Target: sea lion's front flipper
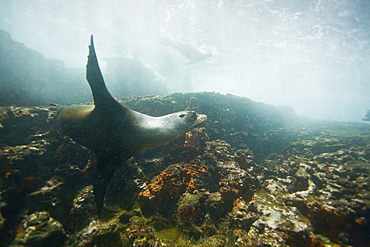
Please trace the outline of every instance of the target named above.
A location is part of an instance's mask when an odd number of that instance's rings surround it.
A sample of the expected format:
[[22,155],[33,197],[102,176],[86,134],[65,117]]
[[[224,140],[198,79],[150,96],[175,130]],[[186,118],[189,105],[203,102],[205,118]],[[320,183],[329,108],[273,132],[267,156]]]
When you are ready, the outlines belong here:
[[104,79],[99,66],[94,46],[93,37],[91,34],[91,42],[89,47],[89,51],[87,67],[86,72],[86,78],[91,88],[94,100],[95,108],[100,109],[107,110],[105,109],[125,108],[127,108],[117,102],[112,96],[108,90],[104,81]]
[[105,195],[110,182],[118,166],[113,163],[109,162],[104,162],[104,160],[99,161],[99,157],[98,160],[97,166],[94,173],[93,188],[94,193],[94,197],[97,209],[98,216],[100,219],[102,209],[103,207]]

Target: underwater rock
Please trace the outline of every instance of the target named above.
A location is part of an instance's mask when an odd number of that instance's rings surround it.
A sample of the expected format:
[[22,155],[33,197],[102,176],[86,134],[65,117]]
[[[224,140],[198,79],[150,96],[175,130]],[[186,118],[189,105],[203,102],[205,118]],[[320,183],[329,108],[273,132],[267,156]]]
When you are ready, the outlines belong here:
[[236,202],[232,213],[234,224],[236,224],[236,235],[235,246],[289,246],[290,239],[294,239],[298,242],[303,243],[304,239],[308,237],[310,224],[308,220],[295,208],[285,206],[281,199],[262,191],[259,191],[248,204],[243,200],[241,199]]
[[[231,96],[208,93],[176,94],[166,96],[131,97],[123,99],[127,105],[136,110],[154,115],[161,115],[188,107],[193,110],[206,112],[210,120],[204,128],[196,129],[168,145],[147,151],[123,164],[114,177],[106,197],[105,204],[108,212],[104,220],[96,221],[90,178],[95,166],[94,156],[85,148],[58,133],[52,126],[55,108],[20,107],[0,108],[0,156],[2,173],[0,200],[0,245],[8,246],[20,233],[17,227],[24,218],[28,219],[28,214],[46,212],[63,226],[69,237],[61,246],[148,246],[152,245],[188,247],[233,246],[323,246],[348,245],[364,247],[368,245],[370,226],[370,131],[368,125],[302,121],[265,106]],[[242,110],[250,103],[250,108]]]
[[168,216],[172,215],[177,205],[177,201],[180,196],[186,189],[186,185],[182,181],[183,176],[184,172],[184,168],[185,164],[176,164],[170,166],[165,170],[153,179],[152,182],[145,186],[143,190],[139,194],[139,201],[144,215],[151,215],[157,213]]
[[50,246],[62,246],[63,244],[68,238],[64,230],[62,225],[57,221],[50,217],[48,213],[44,211],[40,212],[36,212],[30,215],[25,219],[22,222],[20,226],[19,232],[14,240],[11,245],[12,246]]
[[[5,221],[5,219],[0,212],[0,231],[3,230]],[[2,206],[0,204],[0,210]]]
[[198,193],[194,193],[196,194],[186,192],[182,194],[182,198],[180,198],[178,203],[179,205],[177,209],[177,217],[180,222],[192,222],[196,221],[197,218],[200,213],[201,209],[201,203],[200,199],[201,195]]
[[[267,226],[275,230],[279,230],[288,233],[298,233],[308,231],[308,228],[310,225],[309,221],[303,216],[294,208],[286,207],[283,202],[272,196],[268,196],[262,192],[262,196],[258,195],[255,202],[253,202],[254,206],[259,214],[262,214],[260,221],[264,223]],[[257,219],[256,224],[260,223]]]
[[72,216],[74,224],[74,231],[79,230],[87,226],[92,220],[96,219],[96,206],[93,194],[93,190],[92,185],[89,185],[82,189],[73,200],[73,203],[69,213]]
[[[36,105],[47,105],[51,103],[66,104],[73,102],[88,101],[90,96],[83,84],[84,72],[82,71],[76,74],[76,69],[66,69],[63,61],[59,60],[46,58],[40,53],[27,47],[22,43],[12,40],[10,34],[0,29],[0,49],[1,57],[0,80],[2,87],[0,93],[0,106],[19,105],[25,106]],[[66,88],[68,92],[66,95]]]
[[102,246],[116,246],[118,247],[129,246],[129,241],[126,237],[121,237],[121,232],[124,232],[124,229],[121,228],[119,224],[114,221],[107,223],[100,223],[93,219],[88,226],[72,235],[68,241],[65,246],[74,246],[78,247],[83,246],[87,247]]
[[87,216],[95,216],[96,205],[95,204],[93,197],[93,189],[91,185],[89,185],[81,190],[80,192],[73,201],[73,204],[70,213],[73,214],[79,214],[84,215],[84,219]]
[[[45,186],[44,186],[37,190],[29,194],[28,196],[31,206],[29,207],[34,208],[44,208],[48,208],[53,207],[58,204],[60,203],[60,199],[58,198],[60,194],[60,187],[63,185],[64,181],[60,178],[56,176],[54,176],[54,177],[47,181],[46,182]],[[42,206],[39,204],[45,204]],[[34,204],[33,206],[31,205]]]
[[2,216],[6,219],[5,224],[6,231],[0,232],[2,236],[0,239],[2,244],[8,244],[14,236],[16,229],[22,218],[20,215],[27,205],[28,200],[27,195],[44,185],[46,180],[51,177],[58,163],[55,157],[55,152],[60,142],[58,134],[53,126],[55,113],[55,108],[39,107],[2,107],[0,111],[0,146],[1,190],[2,195],[0,204],[3,204],[2,211]]
[[180,199],[178,203],[177,214],[177,222],[180,227],[185,234],[190,238],[194,240],[199,240],[203,236],[213,236],[216,232],[215,227],[213,223],[204,219],[206,211],[203,209],[204,202],[208,197],[210,193],[200,193],[197,191],[192,192],[194,193],[185,192]]
[[128,228],[129,235],[128,235],[133,247],[137,247],[152,246],[164,247],[168,245],[162,243],[159,239],[155,237],[153,229],[151,227],[140,225],[131,225],[129,229]]
[[254,204],[252,204],[250,209],[246,201],[245,202],[242,198],[238,198],[234,203],[234,206],[230,214],[233,223],[235,228],[239,229],[243,229],[244,231],[248,232],[253,223],[259,219],[259,213],[256,209]]
[[18,107],[11,106],[7,107],[0,107],[0,120],[1,124],[0,131],[0,144],[9,146],[26,145],[33,141],[44,139],[50,137],[55,137],[55,133],[52,127],[55,122],[56,111],[56,107],[51,106],[49,107]]
[[[53,177],[47,181],[44,186],[27,195],[28,205],[29,209],[33,211],[46,210],[50,213],[50,215],[64,225],[66,231],[74,231],[83,227],[89,224],[88,217],[92,217],[92,213],[83,215],[80,218],[78,212],[73,210],[78,204],[78,198],[85,197],[91,200],[85,200],[91,203],[94,207],[95,203],[92,199],[88,197],[89,191],[85,192],[82,188],[88,184],[90,180],[84,178],[84,174],[77,166],[64,164],[66,165],[61,165],[57,168]],[[85,213],[89,212],[88,208],[92,207],[87,206],[82,208]],[[81,189],[83,191],[78,194]],[[77,214],[72,214],[74,212]],[[94,211],[94,216],[96,216]]]
[[209,215],[208,217],[215,222],[219,221],[220,218],[224,217],[226,212],[225,211],[223,207],[224,201],[223,203],[222,197],[220,192],[216,191],[216,192],[209,193],[209,197],[205,202],[205,206],[207,211]]
[[[362,200],[360,191],[366,191],[367,189],[363,190],[360,181],[366,183],[364,178],[342,165],[338,165],[338,162],[325,162],[328,164],[307,163],[306,168],[311,177],[308,181],[308,186],[307,190],[295,192],[284,197],[285,204],[296,207],[310,222],[315,231],[322,233],[318,238],[315,234],[311,236],[312,241],[332,243],[331,241],[338,243],[342,241],[340,236],[345,235],[349,245],[362,246],[366,246],[367,237],[364,238],[363,232],[369,229],[368,223],[356,223],[357,218],[359,222],[363,222],[361,217],[369,214],[370,204]],[[336,157],[338,152],[326,153],[321,155]],[[368,174],[364,176],[368,178]]]

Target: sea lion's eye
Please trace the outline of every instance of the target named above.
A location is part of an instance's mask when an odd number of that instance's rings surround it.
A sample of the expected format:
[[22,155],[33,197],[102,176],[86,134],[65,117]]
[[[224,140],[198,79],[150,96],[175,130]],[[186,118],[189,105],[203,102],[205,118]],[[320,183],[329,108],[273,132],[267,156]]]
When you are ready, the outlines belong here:
[[184,118],[186,114],[182,114],[178,116],[181,118]]

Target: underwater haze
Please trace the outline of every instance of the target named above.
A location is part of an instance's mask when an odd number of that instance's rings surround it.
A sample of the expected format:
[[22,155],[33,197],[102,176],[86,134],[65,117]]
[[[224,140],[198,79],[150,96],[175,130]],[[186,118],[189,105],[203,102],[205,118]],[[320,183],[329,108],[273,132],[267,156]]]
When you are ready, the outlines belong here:
[[[291,105],[298,114],[313,118],[346,121],[361,121],[370,105],[370,1],[364,0],[283,0],[197,1],[157,0],[147,1],[137,0],[81,1],[13,0],[0,0],[0,29],[10,33],[12,39],[43,54],[47,58],[62,60],[66,68],[84,68],[86,64],[87,47],[91,33],[95,38],[95,45],[109,89],[114,97],[123,97],[126,90],[131,90],[131,94],[141,94],[133,89],[121,89],[123,84],[127,84],[134,74],[121,81],[114,77],[127,62],[131,61],[129,68],[139,69],[146,79],[163,86],[164,90],[141,91],[145,94],[198,91],[213,91],[247,97],[253,100],[275,105]],[[73,84],[64,91],[73,90]]]

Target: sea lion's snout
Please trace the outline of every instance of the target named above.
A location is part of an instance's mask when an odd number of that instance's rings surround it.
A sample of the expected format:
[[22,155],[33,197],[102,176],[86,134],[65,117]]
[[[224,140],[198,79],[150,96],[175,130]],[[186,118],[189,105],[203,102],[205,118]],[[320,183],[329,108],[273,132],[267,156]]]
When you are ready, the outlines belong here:
[[207,121],[207,116],[204,114],[197,114],[197,119],[200,119],[198,120],[202,123],[201,124]]
[[203,114],[197,114],[196,112],[192,111],[182,111],[184,112],[179,112],[179,114],[178,116],[186,121],[192,125],[193,125],[193,128],[197,127],[201,124],[205,122],[207,120],[207,116]]
[[192,111],[182,111],[184,112],[179,112],[177,113],[179,118],[181,119],[181,122],[186,124],[187,131],[188,131],[194,128],[198,127],[202,124],[207,120],[207,116],[203,114],[197,114],[196,112]]
[[206,123],[207,117],[205,114],[198,114],[194,112],[195,117],[194,128],[201,126],[205,121]]

